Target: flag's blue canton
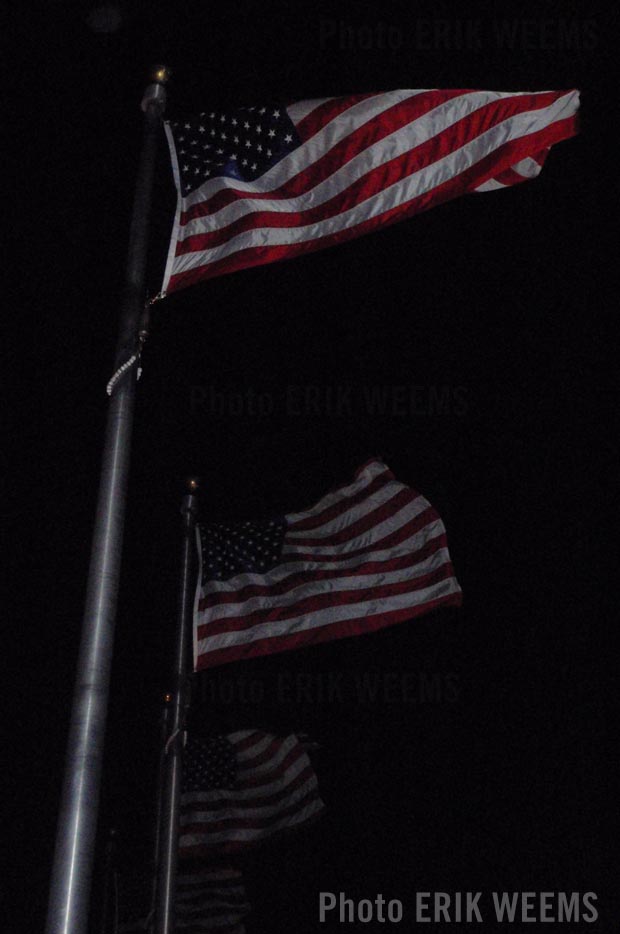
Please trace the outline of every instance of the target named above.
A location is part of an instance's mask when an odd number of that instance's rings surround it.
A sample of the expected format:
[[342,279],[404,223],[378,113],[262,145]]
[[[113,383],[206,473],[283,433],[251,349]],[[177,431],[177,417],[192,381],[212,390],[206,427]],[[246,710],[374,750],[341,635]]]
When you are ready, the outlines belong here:
[[226,736],[219,736],[207,739],[201,739],[190,737],[183,752],[183,770],[182,793],[234,787],[237,774],[237,765],[235,751],[232,745]]
[[248,522],[231,525],[218,524],[200,525],[202,548],[202,585],[211,580],[227,580],[241,573],[265,573],[280,561],[284,536],[286,529],[286,520],[281,518],[259,522]]
[[233,111],[205,111],[198,115],[170,122],[177,155],[182,196],[186,196],[211,177],[224,176],[252,182],[299,145],[300,139],[283,105],[239,108]]

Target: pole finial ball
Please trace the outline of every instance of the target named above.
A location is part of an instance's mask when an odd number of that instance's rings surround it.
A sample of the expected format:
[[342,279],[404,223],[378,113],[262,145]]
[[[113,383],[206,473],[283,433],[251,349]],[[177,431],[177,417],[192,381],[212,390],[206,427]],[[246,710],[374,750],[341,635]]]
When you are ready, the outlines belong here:
[[153,80],[161,84],[166,84],[170,78],[172,73],[171,69],[167,66],[161,66],[154,67],[152,75]]

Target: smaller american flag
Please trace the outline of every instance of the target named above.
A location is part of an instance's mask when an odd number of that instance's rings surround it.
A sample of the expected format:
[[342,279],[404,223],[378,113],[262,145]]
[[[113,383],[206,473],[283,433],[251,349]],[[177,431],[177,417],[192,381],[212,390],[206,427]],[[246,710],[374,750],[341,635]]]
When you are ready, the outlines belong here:
[[179,853],[181,857],[219,858],[224,854],[234,853],[260,843],[283,831],[297,828],[319,815],[324,806],[319,796],[316,776],[304,747],[295,734],[282,738],[257,730],[241,730],[220,739],[224,742],[191,740],[186,747],[184,757],[184,782],[182,788]]
[[265,521],[228,525],[210,525],[200,527],[201,571],[195,607],[195,666],[200,669],[257,656],[295,649],[320,642],[369,633],[443,606],[461,604],[461,592],[453,571],[443,523],[431,504],[414,490],[396,480],[386,465],[375,459],[359,469],[352,483],[329,493],[308,510]]

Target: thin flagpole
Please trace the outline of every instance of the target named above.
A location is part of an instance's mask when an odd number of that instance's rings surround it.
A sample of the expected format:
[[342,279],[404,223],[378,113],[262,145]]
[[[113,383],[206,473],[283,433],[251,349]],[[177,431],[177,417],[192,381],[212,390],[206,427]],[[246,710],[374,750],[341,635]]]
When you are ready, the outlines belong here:
[[194,581],[196,550],[195,536],[198,501],[194,494],[199,486],[196,480],[189,480],[188,487],[191,492],[184,496],[181,509],[183,520],[183,535],[180,584],[177,618],[170,731],[166,744],[163,774],[163,794],[160,813],[160,828],[158,834],[158,858],[156,899],[155,908],[155,934],[173,934],[175,924],[174,909],[179,832],[179,815],[182,774],[182,754],[186,712],[189,701],[190,655],[190,640],[194,592]]
[[[64,782],[58,824],[48,906],[46,934],[86,934],[87,930],[108,697],[128,476],[135,392],[135,368],[127,367],[116,383],[109,405],[100,479],[99,494],[93,534],[87,592],[65,764]],[[144,136],[135,191],[115,365],[117,373],[135,353],[144,301],[148,234],[157,142],[166,98],[167,69],[159,69],[153,76],[154,82],[147,87],[142,103],[144,114]]]
[[155,819],[155,829],[152,864],[151,897],[148,918],[148,931],[153,934],[155,921],[155,912],[157,892],[157,879],[160,857],[161,820],[163,800],[164,782],[164,772],[166,756],[166,746],[170,731],[172,693],[166,693],[164,697],[164,707],[162,712],[160,734],[160,752],[158,764]]

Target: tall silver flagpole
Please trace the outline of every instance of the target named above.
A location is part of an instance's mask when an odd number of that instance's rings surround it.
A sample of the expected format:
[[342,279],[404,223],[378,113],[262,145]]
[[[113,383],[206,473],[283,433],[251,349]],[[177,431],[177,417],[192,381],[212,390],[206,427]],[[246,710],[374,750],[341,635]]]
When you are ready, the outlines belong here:
[[189,493],[183,498],[181,510],[183,518],[183,537],[173,676],[172,706],[163,773],[163,789],[158,836],[158,860],[155,907],[155,934],[173,934],[175,925],[175,903],[177,858],[178,854],[180,797],[182,774],[182,754],[186,712],[189,701],[189,655],[192,618],[196,546],[195,535],[198,501],[195,495],[199,485],[196,480],[188,480]]
[[144,305],[147,246],[157,141],[166,99],[165,85],[169,76],[168,68],[159,68],[141,100],[144,113],[144,136],[135,191],[115,365],[117,373],[121,372],[109,405],[81,640],[66,755],[64,781],[58,824],[48,907],[46,934],[86,934],[87,930],[103,750],[126,499],[135,392],[135,367],[123,367],[136,354],[140,321]]

